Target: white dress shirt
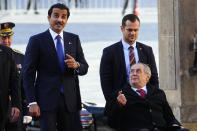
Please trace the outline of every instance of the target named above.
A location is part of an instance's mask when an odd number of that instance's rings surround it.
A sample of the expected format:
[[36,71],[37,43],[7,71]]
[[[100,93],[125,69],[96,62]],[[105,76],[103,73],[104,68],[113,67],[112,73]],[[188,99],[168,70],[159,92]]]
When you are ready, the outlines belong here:
[[64,39],[63,35],[63,31],[59,34],[58,34],[55,32],[50,28],[49,27],[49,31],[53,39],[55,46],[56,47],[57,40],[56,37],[58,35],[60,35],[61,39],[62,48],[63,48],[64,57],[65,57],[64,44],[64,42],[63,37]]
[[[141,96],[140,93],[136,90],[140,90],[139,89],[132,87],[130,88],[135,91],[139,96]],[[146,92],[144,93],[147,94],[147,87],[145,86],[143,88],[139,88],[142,89]]]
[[[122,39],[123,50],[125,59],[126,68],[127,76],[127,80],[129,84],[129,80],[130,68],[130,57],[129,59],[130,50],[128,48],[131,46],[127,43]],[[132,45],[134,49],[134,55],[136,63],[138,63],[139,59],[138,52],[136,46],[136,42],[133,44]]]

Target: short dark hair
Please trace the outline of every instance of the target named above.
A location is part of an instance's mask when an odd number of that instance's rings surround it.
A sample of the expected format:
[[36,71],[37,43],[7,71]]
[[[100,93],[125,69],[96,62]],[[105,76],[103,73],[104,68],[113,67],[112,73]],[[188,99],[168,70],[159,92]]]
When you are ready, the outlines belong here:
[[53,5],[52,5],[48,11],[48,16],[50,16],[50,18],[53,10],[53,8],[57,8],[63,10],[67,10],[68,15],[67,18],[69,18],[70,14],[69,8],[64,4],[58,3]]
[[122,26],[126,26],[126,21],[128,20],[132,22],[135,22],[136,20],[139,21],[140,24],[140,20],[138,16],[134,14],[128,14],[124,16],[122,20]]

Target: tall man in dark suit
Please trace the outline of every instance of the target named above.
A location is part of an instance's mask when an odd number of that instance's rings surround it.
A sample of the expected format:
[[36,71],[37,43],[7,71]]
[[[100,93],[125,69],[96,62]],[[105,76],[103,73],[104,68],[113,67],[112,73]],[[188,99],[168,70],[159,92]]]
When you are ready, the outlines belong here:
[[117,98],[118,99],[111,99],[111,103],[108,110],[110,111],[108,115],[109,124],[113,127],[115,127],[120,131],[178,131],[182,128],[180,123],[176,120],[168,103],[164,91],[156,87],[149,84],[147,84],[151,76],[151,72],[150,68],[146,65],[141,63],[138,63],[131,66],[130,77],[130,85],[126,84],[120,92],[119,90],[119,94]]
[[[136,41],[138,34],[140,25],[140,21],[138,17],[136,15],[132,14],[127,14],[129,15],[124,16],[122,20],[122,24],[121,29],[123,35],[122,40],[108,47],[107,47],[103,50],[103,54],[101,59],[100,68],[100,75],[101,85],[104,96],[106,100],[106,106],[108,106],[108,99],[115,98],[117,97],[119,89],[120,90],[121,90],[124,84],[129,83],[130,63],[130,54],[132,53],[134,60],[131,62],[136,63],[140,62],[143,63],[148,64],[151,70],[152,74],[152,75],[150,79],[150,84],[154,85],[158,87],[159,82],[158,81],[158,75],[154,55],[151,47]],[[133,48],[132,52],[129,48]],[[105,110],[105,113],[107,113],[107,110]]]
[[68,7],[63,4],[58,3],[51,6],[48,12],[48,19],[50,26],[48,30],[42,33],[35,35],[31,37],[27,46],[25,55],[24,64],[24,86],[27,98],[29,105],[29,111],[31,115],[39,117],[41,127],[41,131],[72,131],[75,125],[74,120],[75,122],[76,115],[78,115],[81,108],[81,101],[79,85],[78,75],[85,75],[88,70],[88,65],[85,59],[78,35],[77,35],[63,31],[63,29],[67,23],[70,13]]
[[[7,119],[8,114],[9,100],[9,96],[11,96],[11,100],[10,98],[11,104],[11,114],[9,114],[10,118],[10,119],[12,122],[17,120],[19,116],[20,112],[19,94],[18,85],[18,76],[16,67],[15,63],[12,49],[2,45],[0,45],[0,85],[0,131],[3,131],[4,129],[5,123]],[[0,34],[0,35],[4,34],[1,29]],[[4,31],[6,32],[5,29]]]

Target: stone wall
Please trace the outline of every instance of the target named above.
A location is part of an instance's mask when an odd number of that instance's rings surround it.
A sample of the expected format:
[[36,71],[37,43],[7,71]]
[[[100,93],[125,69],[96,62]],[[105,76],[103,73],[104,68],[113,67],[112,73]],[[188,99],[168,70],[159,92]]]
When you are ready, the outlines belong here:
[[197,124],[197,74],[193,76],[190,75],[189,70],[190,67],[193,67],[194,57],[195,54],[194,51],[189,50],[190,43],[192,42],[194,37],[197,32],[197,0],[180,0],[179,5],[179,19],[180,23],[179,27],[180,41],[179,49],[180,47],[180,65],[181,71],[180,75],[181,81],[181,95],[182,95],[181,99],[182,103],[181,110],[181,118],[182,122],[196,122]]
[[197,125],[197,109],[197,73],[193,76],[190,75],[189,70],[193,65],[194,59],[195,54],[193,50],[191,52],[190,47],[192,40],[193,42],[193,38],[197,32],[197,0],[158,0],[158,10],[159,32],[159,64],[160,88],[164,89],[167,95],[168,100],[177,118],[183,122],[186,126],[191,125]]

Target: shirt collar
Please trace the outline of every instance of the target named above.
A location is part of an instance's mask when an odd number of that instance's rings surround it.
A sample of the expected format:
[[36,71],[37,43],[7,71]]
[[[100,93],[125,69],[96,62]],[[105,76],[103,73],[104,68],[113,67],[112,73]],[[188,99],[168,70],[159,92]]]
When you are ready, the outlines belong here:
[[55,40],[57,35],[60,35],[61,39],[63,39],[63,31],[59,34],[58,34],[55,32],[50,28],[49,27],[49,31],[53,39],[54,40]]
[[[139,89],[143,89],[147,95],[147,87],[145,86],[142,88]],[[138,89],[131,86],[132,90],[133,89],[136,93]]]
[[[122,39],[122,44],[124,49],[128,49],[130,46],[129,44]],[[136,48],[136,40],[131,46],[133,46],[133,48]]]

